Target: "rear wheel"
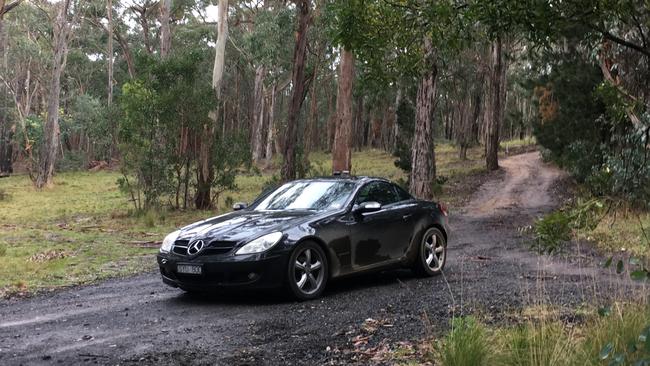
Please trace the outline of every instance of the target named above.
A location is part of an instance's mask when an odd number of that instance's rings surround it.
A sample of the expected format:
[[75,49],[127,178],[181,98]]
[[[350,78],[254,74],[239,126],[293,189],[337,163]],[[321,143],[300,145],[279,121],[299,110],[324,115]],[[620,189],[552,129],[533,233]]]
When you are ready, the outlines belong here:
[[436,228],[429,228],[424,234],[418,250],[418,255],[414,267],[415,272],[421,275],[432,276],[441,273],[445,265],[447,256],[447,246],[445,238],[441,231]]
[[287,281],[289,289],[294,297],[300,300],[307,300],[319,297],[322,293],[327,282],[328,274],[328,265],[327,258],[320,246],[312,242],[303,242],[296,247],[291,256],[289,261],[287,273]]

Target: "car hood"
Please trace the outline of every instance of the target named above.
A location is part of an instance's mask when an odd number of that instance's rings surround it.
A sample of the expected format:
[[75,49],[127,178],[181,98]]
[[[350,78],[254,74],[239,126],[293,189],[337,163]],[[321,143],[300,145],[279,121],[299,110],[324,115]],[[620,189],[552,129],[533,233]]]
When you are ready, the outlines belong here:
[[179,235],[178,239],[186,240],[201,239],[231,241],[241,242],[252,240],[262,235],[275,231],[280,231],[288,227],[300,224],[316,214],[311,211],[260,211],[242,210],[219,216],[198,222],[187,226],[181,229]]

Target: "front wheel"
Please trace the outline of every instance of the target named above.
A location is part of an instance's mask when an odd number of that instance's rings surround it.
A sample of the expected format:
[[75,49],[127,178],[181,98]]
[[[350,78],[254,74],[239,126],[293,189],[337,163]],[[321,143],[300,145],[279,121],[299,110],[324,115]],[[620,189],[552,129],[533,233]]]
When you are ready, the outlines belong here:
[[429,228],[424,234],[418,250],[418,255],[414,267],[415,272],[421,275],[430,276],[436,275],[442,272],[446,262],[447,252],[447,247],[445,237],[439,229],[435,228]]
[[305,242],[298,245],[290,257],[287,274],[287,281],[289,289],[294,297],[300,300],[307,300],[319,297],[322,293],[327,282],[328,274],[328,265],[327,258],[320,246],[312,242]]

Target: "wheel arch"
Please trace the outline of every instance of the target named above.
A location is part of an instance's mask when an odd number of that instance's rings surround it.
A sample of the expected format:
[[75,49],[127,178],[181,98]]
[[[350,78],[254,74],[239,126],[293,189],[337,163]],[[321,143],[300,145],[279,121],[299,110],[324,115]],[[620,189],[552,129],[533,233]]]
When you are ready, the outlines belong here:
[[306,236],[301,238],[295,243],[294,248],[301,244],[305,242],[312,242],[318,245],[325,254],[328,266],[328,270],[327,277],[330,278],[332,277],[334,261],[335,256],[331,253],[326,244],[322,239],[316,236]]
[[437,223],[434,223],[434,224],[429,227],[431,228],[435,228],[439,230],[443,234],[445,242],[445,244],[448,244],[448,235],[444,227],[441,225]]

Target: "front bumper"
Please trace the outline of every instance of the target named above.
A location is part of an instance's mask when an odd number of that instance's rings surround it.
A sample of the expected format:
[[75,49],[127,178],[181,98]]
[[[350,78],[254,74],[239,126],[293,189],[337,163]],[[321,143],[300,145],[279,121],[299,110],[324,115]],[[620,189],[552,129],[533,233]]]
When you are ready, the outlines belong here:
[[[205,291],[230,288],[257,289],[277,288],[283,285],[289,256],[282,254],[237,256],[227,255],[199,256],[194,258],[181,256],[169,253],[159,253],[157,259],[163,282],[168,285],[190,291]],[[198,275],[178,273],[176,267],[181,264],[201,265],[203,274]]]

